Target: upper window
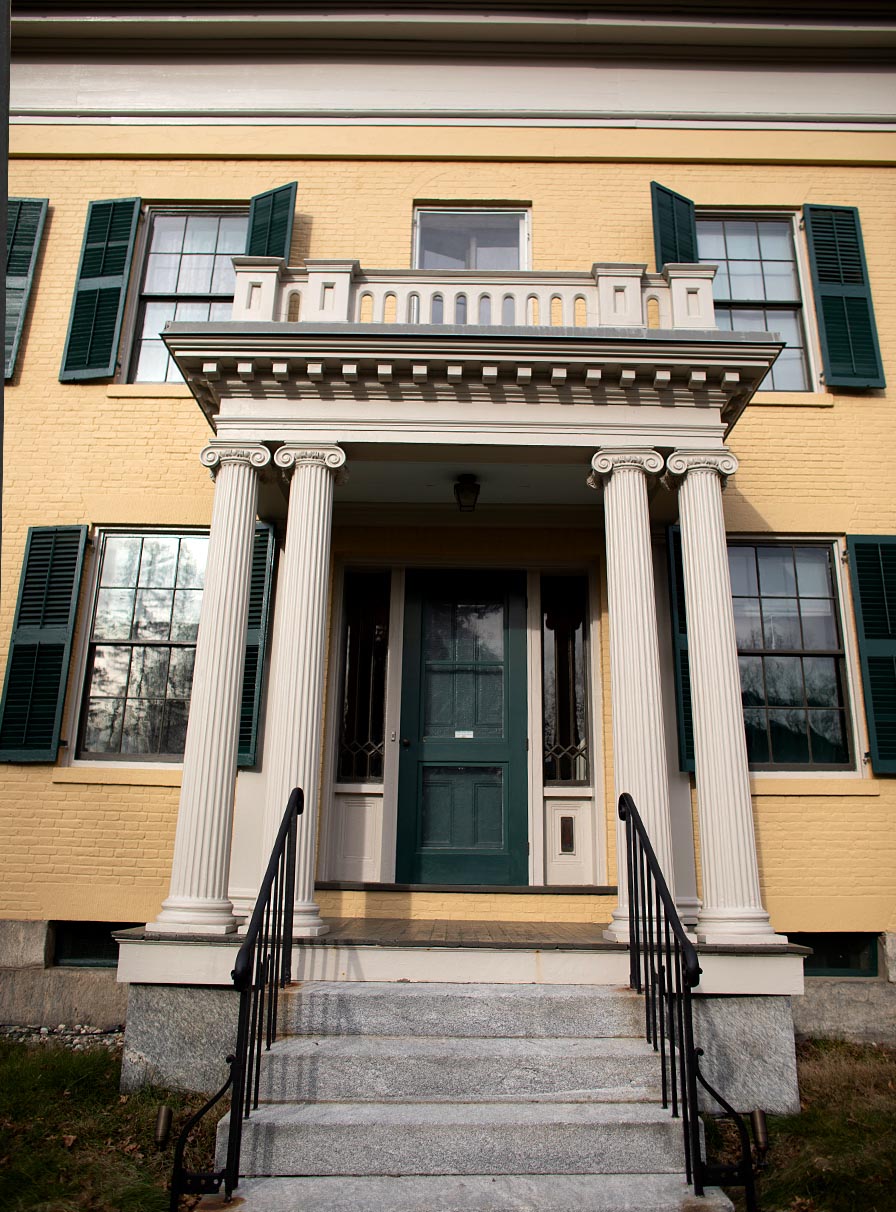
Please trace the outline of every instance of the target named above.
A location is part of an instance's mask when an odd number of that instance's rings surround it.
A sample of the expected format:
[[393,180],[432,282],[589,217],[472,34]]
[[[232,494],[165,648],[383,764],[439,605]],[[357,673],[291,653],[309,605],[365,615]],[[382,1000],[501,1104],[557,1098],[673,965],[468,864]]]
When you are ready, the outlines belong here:
[[846,766],[850,763],[842,649],[830,547],[789,544],[761,545],[729,545],[728,551],[749,763],[761,767]]
[[416,268],[436,270],[464,270],[513,271],[527,268],[527,212],[523,210],[458,208],[423,208],[416,210],[414,258]]
[[700,261],[717,263],[719,268],[714,281],[715,314],[718,328],[736,331],[766,331],[778,333],[787,344],[761,385],[764,390],[809,390],[809,375],[800,287],[791,220],[784,218],[698,218],[696,222],[698,252]]
[[107,758],[122,755],[177,759],[183,753],[209,537],[202,534],[137,534],[111,533],[103,536],[99,580],[90,637],[87,680],[79,748],[80,758]]
[[150,213],[149,232],[140,288],[130,379],[136,382],[181,382],[182,377],[161,339],[161,333],[167,322],[173,320],[192,321],[225,320],[230,318],[235,281],[232,257],[245,252],[248,214],[231,211],[219,212],[157,212]]

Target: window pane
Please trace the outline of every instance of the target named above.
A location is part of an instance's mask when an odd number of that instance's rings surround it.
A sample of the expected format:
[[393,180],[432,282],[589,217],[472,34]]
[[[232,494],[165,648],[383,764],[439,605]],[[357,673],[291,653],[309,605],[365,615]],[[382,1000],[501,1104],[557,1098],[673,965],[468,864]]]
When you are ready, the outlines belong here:
[[95,639],[128,639],[131,633],[131,624],[134,607],[134,591],[125,589],[100,589],[97,600],[93,634]]
[[791,235],[791,224],[786,221],[761,221],[757,223],[761,256],[765,259],[788,260],[793,260],[793,251]]
[[345,581],[343,648],[343,684],[338,763],[338,779],[351,782],[382,782],[385,729],[385,684],[391,578],[389,573],[347,573]]
[[753,300],[765,298],[764,291],[761,265],[759,261],[729,261],[728,270],[730,282],[730,298],[735,299]]
[[813,762],[819,763],[832,763],[845,764],[848,760],[848,748],[846,742],[844,713],[832,711],[813,711],[808,714]]
[[175,305],[171,302],[147,302],[144,308],[142,332],[144,337],[157,338],[162,332],[166,324],[175,317]]
[[756,649],[763,647],[760,607],[758,598],[738,598],[733,601],[736,636],[738,649]]
[[523,218],[522,211],[477,211],[472,209],[468,211],[418,211],[418,268],[451,269],[515,270],[520,268],[520,236]]
[[144,540],[139,582],[140,586],[155,587],[169,587],[174,585],[179,545],[178,536],[149,535]]
[[[784,310],[770,310],[766,313],[765,324],[768,331],[776,333],[789,345],[801,347],[802,343],[802,334],[796,312]],[[782,352],[782,358],[787,352],[786,350]]]
[[[721,300],[729,299],[732,297],[729,277],[727,263],[723,261],[718,264],[717,272],[713,280],[713,293],[714,299]],[[729,317],[729,322],[728,326],[730,329],[730,313],[728,313]]]
[[744,710],[744,718],[748,757],[748,762],[752,764],[761,764],[768,763],[770,759],[770,753],[765,712],[760,710]]
[[698,254],[701,261],[711,262],[724,260],[726,256],[725,244],[723,232],[723,225],[721,221],[705,220],[699,220],[697,224]]
[[799,299],[799,291],[794,267],[788,263],[778,262],[763,262],[763,275],[765,283],[765,297],[771,300],[782,300],[793,301]]
[[773,599],[765,598],[762,603],[764,644],[767,649],[798,649],[802,648],[797,599]]
[[551,783],[585,783],[589,778],[585,641],[587,606],[587,582],[582,576],[546,576],[542,578],[543,724],[543,760],[545,781]]
[[136,585],[142,542],[139,536],[110,535],[105,539],[101,585],[119,587],[132,587]]
[[832,600],[828,599],[801,599],[801,606],[803,629],[803,646],[807,649],[815,651],[832,649],[838,646],[837,632]]
[[146,340],[141,343],[134,380],[136,382],[151,382],[158,383],[166,381],[169,358],[168,350],[160,340]]
[[831,596],[833,592],[830,570],[830,559],[827,549],[808,547],[796,547],[795,552],[798,585],[800,595],[818,597]]
[[176,306],[175,311],[175,319],[178,321],[197,321],[202,322],[208,320],[209,307],[209,303],[204,301],[179,301]]
[[796,582],[792,549],[788,546],[780,547],[757,547],[761,595],[765,596],[769,595],[792,596],[796,594]]
[[199,621],[202,595],[202,590],[187,590],[175,592],[171,624],[170,639],[180,641],[195,641],[198,634]]
[[173,593],[165,590],[138,590],[136,596],[133,634],[135,638],[158,639],[168,639]]
[[808,657],[803,659],[807,703],[811,707],[835,707],[840,705],[840,696],[836,662],[834,658]]
[[802,675],[802,662],[800,657],[769,657],[764,660],[767,698],[770,706],[802,706],[804,702]]
[[770,384],[764,389],[782,390],[807,390],[808,382],[805,364],[805,358],[803,352],[797,349],[784,349],[779,356],[769,376]]
[[746,707],[765,705],[765,695],[762,657],[739,656],[739,662],[742,697],[742,704]]
[[169,649],[139,646],[133,649],[127,692],[129,698],[163,698],[167,673],[168,655]]
[[204,581],[208,549],[208,539],[204,536],[187,536],[180,540],[176,580],[177,588],[182,589],[201,589],[204,585]]
[[182,250],[186,220],[185,216],[163,215],[156,215],[153,220],[152,234],[150,251],[154,253],[178,253]]
[[233,295],[235,290],[235,272],[231,256],[219,256],[214,257],[214,268],[211,287],[212,294],[220,294]]
[[727,256],[732,259],[742,259],[759,260],[760,254],[756,222],[747,220],[726,220],[725,229],[727,248]]
[[758,594],[758,583],[754,548],[732,546],[727,549],[732,592],[735,596],[750,596]]
[[245,254],[248,219],[246,215],[240,216],[222,216],[219,225],[217,252],[232,255],[240,255]]
[[107,646],[102,646],[95,649],[90,685],[90,695],[96,697],[124,698],[128,684],[130,653],[130,649]]
[[195,658],[195,648],[172,648],[170,652],[166,693],[169,698],[188,700],[190,695]]
[[158,754],[162,717],[162,703],[158,701],[136,700],[128,700],[125,709],[120,752],[128,754]]
[[178,293],[209,293],[211,285],[211,277],[214,266],[214,256],[202,254],[192,255],[182,257],[177,286]]
[[176,289],[180,259],[179,255],[159,254],[152,253],[147,259],[147,266],[144,287],[144,291],[152,293],[173,293]]
[[92,753],[118,753],[120,746],[121,734],[124,712],[124,699],[91,699],[88,704],[84,735],[84,751]]
[[798,710],[768,712],[772,760],[782,764],[808,763],[810,756],[806,712]]
[[183,249],[185,253],[214,253],[216,248],[218,231],[218,217],[214,215],[197,215],[188,216],[187,221]]
[[159,742],[160,753],[168,755],[183,755],[185,744],[189,707],[189,702],[172,700],[165,703],[163,711],[161,736]]

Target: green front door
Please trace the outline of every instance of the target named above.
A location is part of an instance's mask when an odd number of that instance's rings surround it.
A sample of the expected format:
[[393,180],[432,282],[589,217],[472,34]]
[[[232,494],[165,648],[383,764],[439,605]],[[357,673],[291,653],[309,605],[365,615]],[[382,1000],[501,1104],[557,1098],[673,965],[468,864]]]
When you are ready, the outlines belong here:
[[525,574],[454,571],[407,573],[402,690],[396,880],[403,883],[526,885],[528,881],[526,638]]

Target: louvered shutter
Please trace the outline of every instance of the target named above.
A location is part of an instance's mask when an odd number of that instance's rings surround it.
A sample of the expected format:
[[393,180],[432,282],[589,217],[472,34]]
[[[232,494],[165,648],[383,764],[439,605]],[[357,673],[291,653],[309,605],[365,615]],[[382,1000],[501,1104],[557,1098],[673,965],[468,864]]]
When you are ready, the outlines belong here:
[[808,205],[803,208],[826,386],[869,387],[885,387],[884,378],[858,212],[855,208]]
[[847,539],[855,608],[872,768],[877,774],[896,773],[896,537],[852,536]]
[[90,202],[60,376],[61,381],[107,378],[116,371],[123,312],[140,208],[140,198]]
[[680,527],[676,525],[667,529],[667,552],[669,572],[669,593],[672,627],[679,751],[679,768],[686,772],[695,772],[693,727],[689,673],[688,643],[682,550]]
[[19,762],[52,762],[56,759],[87,528],[86,527],[30,528],[28,535],[0,712],[0,760]]
[[698,261],[695,213],[694,202],[654,181],[650,183],[651,193],[657,272],[661,272],[666,263],[694,263]]
[[256,765],[258,722],[262,695],[267,635],[269,622],[271,589],[275,548],[274,528],[264,523],[259,523],[256,529],[252,559],[244,678],[241,699],[238,752],[238,765],[245,767]]
[[5,378],[9,379],[13,374],[48,207],[48,199],[31,199],[9,198],[7,204],[5,353]]
[[296,200],[297,183],[293,182],[251,198],[247,236],[246,255],[280,257],[289,260]]

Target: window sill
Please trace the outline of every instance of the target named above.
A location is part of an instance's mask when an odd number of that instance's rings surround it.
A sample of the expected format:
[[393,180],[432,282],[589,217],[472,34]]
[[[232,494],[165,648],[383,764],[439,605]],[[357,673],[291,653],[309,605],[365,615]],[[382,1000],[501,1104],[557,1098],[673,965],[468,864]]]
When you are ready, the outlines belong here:
[[162,383],[124,383],[107,385],[106,394],[108,398],[192,398],[192,393],[186,384]]
[[182,769],[179,765],[170,769],[161,769],[157,767],[140,768],[131,766],[124,768],[111,766],[72,766],[55,768],[52,779],[54,783],[104,784],[109,785],[154,786],[180,787],[182,779]]
[[788,778],[777,775],[766,777],[756,774],[750,777],[751,792],[753,796],[769,797],[776,796],[795,796],[816,797],[833,796],[876,797],[881,795],[881,784],[879,780],[864,779],[848,773],[843,778],[839,779],[830,775],[800,776]]
[[774,391],[757,391],[750,401],[750,405],[769,406],[816,407],[822,408],[833,407],[835,398],[833,394],[828,392]]

